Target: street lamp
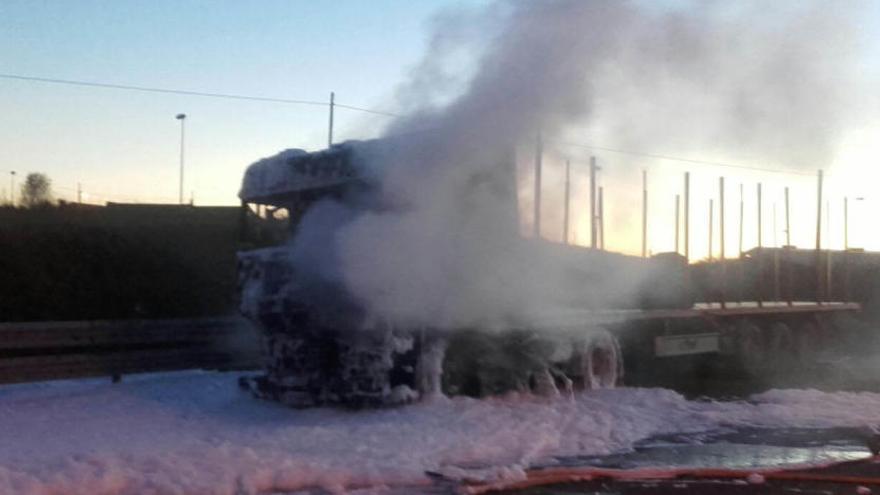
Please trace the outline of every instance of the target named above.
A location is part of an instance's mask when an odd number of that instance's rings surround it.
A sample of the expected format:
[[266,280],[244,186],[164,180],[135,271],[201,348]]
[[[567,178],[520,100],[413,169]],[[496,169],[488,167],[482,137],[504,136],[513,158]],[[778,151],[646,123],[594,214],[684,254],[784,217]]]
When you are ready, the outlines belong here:
[[183,204],[183,195],[184,173],[184,146],[185,124],[186,115],[180,112],[175,118],[180,121],[181,125],[180,130],[181,133],[180,138],[180,167],[179,190],[179,204]]
[[[849,249],[848,238],[848,197],[844,197],[844,246],[845,250]],[[864,197],[856,197],[855,200],[860,201],[864,200]]]

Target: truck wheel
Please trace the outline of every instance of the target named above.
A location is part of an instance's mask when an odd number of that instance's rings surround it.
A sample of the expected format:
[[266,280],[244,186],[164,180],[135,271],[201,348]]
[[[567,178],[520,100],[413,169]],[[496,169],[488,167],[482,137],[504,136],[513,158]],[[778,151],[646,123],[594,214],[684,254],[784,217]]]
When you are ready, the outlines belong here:
[[771,372],[779,373],[789,371],[793,368],[797,361],[796,345],[794,336],[789,326],[781,322],[775,322],[767,329],[766,335],[767,366]]
[[762,338],[762,333],[759,327],[747,321],[742,321],[736,326],[735,335],[737,352],[739,360],[746,374],[755,377],[760,376],[764,370],[767,360],[767,353],[765,345]]
[[443,395],[442,386],[443,364],[448,343],[445,338],[437,335],[431,336],[422,335],[420,339],[421,343],[420,350],[416,367],[416,387],[419,394],[422,399],[429,399],[439,397]]
[[615,388],[620,382],[623,374],[623,359],[616,337],[604,330],[589,337],[580,355],[581,370],[585,390],[595,389]]
[[556,385],[554,377],[549,368],[545,368],[532,374],[530,382],[532,382],[530,388],[533,393],[539,396],[548,397],[554,397],[559,395],[559,390]]
[[796,355],[801,364],[809,364],[815,356],[820,347],[821,340],[821,332],[819,326],[814,322],[809,320],[804,322],[799,327],[795,340]]

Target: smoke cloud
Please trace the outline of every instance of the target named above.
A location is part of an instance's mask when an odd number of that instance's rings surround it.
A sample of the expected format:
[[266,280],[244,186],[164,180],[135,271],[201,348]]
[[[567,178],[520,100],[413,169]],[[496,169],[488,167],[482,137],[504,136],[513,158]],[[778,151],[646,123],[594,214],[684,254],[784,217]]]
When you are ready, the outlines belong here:
[[[593,273],[593,284],[571,287],[571,260],[551,245],[520,240],[515,207],[517,192],[530,177],[513,178],[512,149],[528,150],[540,131],[548,145],[589,132],[617,146],[677,153],[719,154],[784,166],[813,166],[827,162],[840,132],[855,117],[854,95],[859,93],[859,2],[790,2],[679,2],[662,7],[658,3],[608,0],[501,0],[479,9],[446,12],[434,19],[428,52],[397,93],[405,114],[386,129],[391,145],[368,160],[378,192],[349,206],[313,208],[303,220],[294,250],[300,269],[343,285],[351,297],[375,316],[410,325],[457,326],[521,321],[585,299],[599,306],[612,299],[631,296],[640,281],[629,273],[579,263],[578,269]],[[323,239],[320,249],[308,240]],[[521,152],[520,161],[532,159]]]

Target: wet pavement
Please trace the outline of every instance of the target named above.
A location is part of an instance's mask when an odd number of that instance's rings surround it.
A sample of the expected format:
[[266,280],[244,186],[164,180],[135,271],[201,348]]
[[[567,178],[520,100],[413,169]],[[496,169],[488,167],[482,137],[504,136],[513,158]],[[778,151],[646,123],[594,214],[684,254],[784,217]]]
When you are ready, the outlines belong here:
[[692,434],[656,437],[639,442],[633,452],[601,457],[578,457],[558,459],[558,466],[591,466],[620,469],[632,469],[650,466],[694,468],[710,467],[732,469],[780,468],[833,463],[864,459],[872,455],[866,445],[866,434],[863,430],[854,428],[814,429],[778,429],[744,428]]
[[[573,483],[560,483],[495,493],[531,495],[613,494],[628,495],[654,494],[663,495],[715,494],[726,495],[779,494],[880,494],[880,462],[873,457],[868,444],[872,436],[868,428],[799,429],[731,428],[717,431],[656,437],[639,442],[632,452],[600,457],[590,456],[563,458],[543,467],[547,469],[568,468],[590,468],[630,470],[646,469],[671,470],[681,474],[668,479],[625,480],[607,478]],[[868,353],[857,356],[825,356],[792,374],[770,377],[758,381],[715,374],[693,375],[700,378],[676,383],[671,386],[690,397],[716,400],[734,400],[775,388],[814,388],[829,391],[861,391],[880,392],[880,361]],[[774,471],[782,474],[748,477],[750,470],[765,472]],[[731,470],[730,476],[711,477],[711,470]],[[699,367],[688,366],[690,372],[700,371]]]
[[[854,428],[812,429],[773,429],[745,428],[706,433],[658,437],[641,442],[633,452],[603,457],[578,457],[558,459],[556,464],[545,469],[593,467],[624,470],[655,469],[660,473],[668,470],[682,473],[669,479],[620,480],[608,478],[572,483],[558,483],[516,490],[501,491],[496,493],[532,495],[571,494],[627,494],[671,494],[686,495],[699,493],[738,494],[857,494],[880,493],[880,463],[875,461],[866,445],[864,430]],[[749,475],[751,471],[766,473]]]
[[[798,429],[730,428],[716,431],[655,437],[639,442],[632,452],[600,457],[588,456],[561,458],[538,468],[552,469],[585,468],[636,470],[648,468],[686,473],[671,479],[631,480],[599,479],[574,483],[562,483],[496,493],[532,495],[611,494],[631,495],[652,494],[666,495],[715,494],[727,495],[778,494],[880,494],[880,462],[873,458],[868,443],[872,435],[867,428]],[[679,377],[671,382],[651,384],[675,389],[689,397],[713,400],[740,400],[769,389],[812,388],[828,391],[859,391],[880,392],[880,359],[876,358],[876,345],[869,351],[825,354],[789,373],[752,379],[728,373],[727,362],[692,361],[664,367]],[[704,469],[741,471],[744,475],[737,477],[704,477]],[[780,470],[782,475],[747,477],[750,471]],[[700,475],[687,475],[688,469]],[[880,437],[874,437],[874,441],[880,443]]]

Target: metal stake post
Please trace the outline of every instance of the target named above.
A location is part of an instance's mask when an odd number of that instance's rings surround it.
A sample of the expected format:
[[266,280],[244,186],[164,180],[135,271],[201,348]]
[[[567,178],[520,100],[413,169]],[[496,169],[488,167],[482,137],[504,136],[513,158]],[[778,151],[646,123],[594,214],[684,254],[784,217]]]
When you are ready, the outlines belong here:
[[542,165],[543,143],[541,133],[539,132],[536,139],[536,143],[534,179],[534,194],[533,227],[533,235],[537,240],[541,235],[541,198],[542,176]]

